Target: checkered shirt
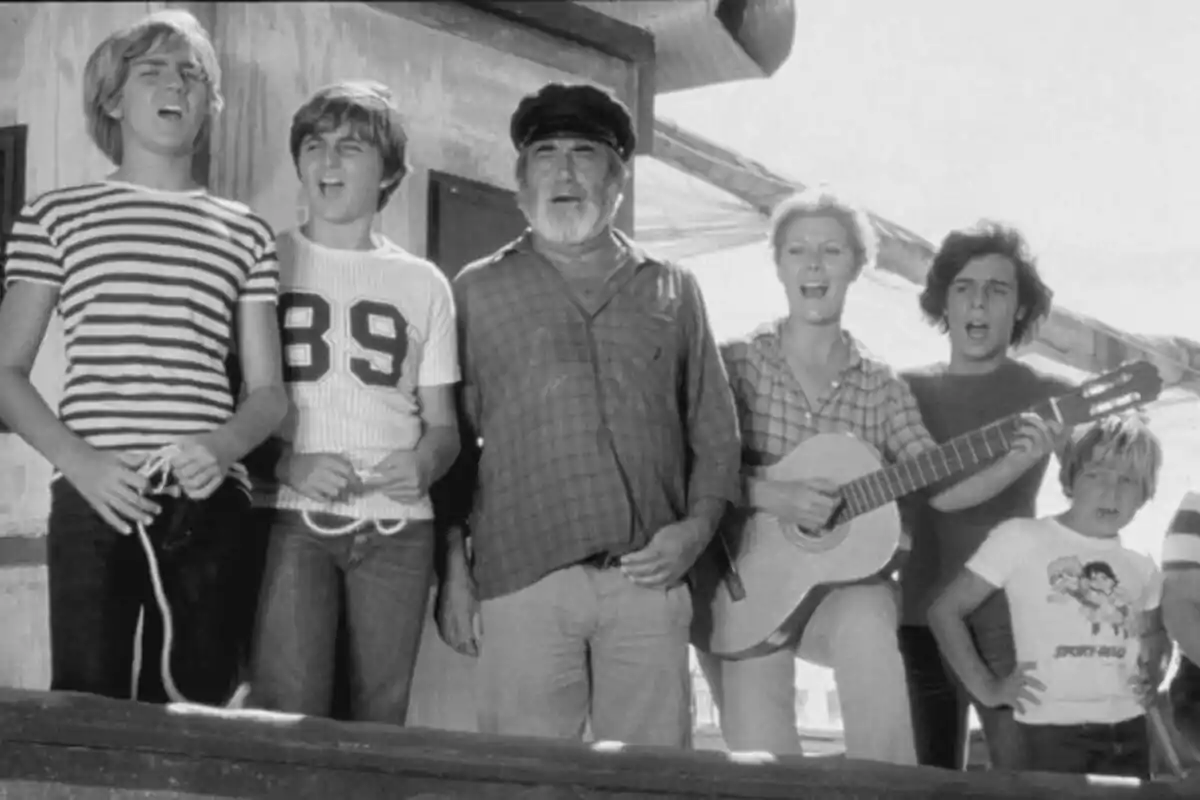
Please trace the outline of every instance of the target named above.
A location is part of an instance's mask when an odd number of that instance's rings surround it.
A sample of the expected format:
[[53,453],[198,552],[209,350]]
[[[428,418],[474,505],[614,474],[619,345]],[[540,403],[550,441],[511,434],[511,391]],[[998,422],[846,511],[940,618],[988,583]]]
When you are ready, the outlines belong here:
[[782,319],[760,329],[747,339],[727,343],[721,350],[733,387],[743,445],[743,463],[750,468],[775,464],[808,438],[817,434],[848,432],[876,448],[887,463],[914,456],[936,445],[923,422],[910,387],[885,364],[869,356],[850,334],[844,334],[850,347],[849,363],[833,385],[832,392],[813,409],[788,365],[781,344]]
[[527,234],[491,257],[466,268],[454,279],[463,371],[464,454],[455,470],[454,506],[470,509],[469,526],[479,595],[485,599],[517,591],[552,571],[599,553],[621,554],[642,547],[658,529],[697,511],[698,504],[732,501],[739,495],[740,446],[734,403],[697,282],[688,271],[652,258],[626,240],[631,257],[610,279],[607,301],[591,314],[576,303],[559,271],[533,250]]

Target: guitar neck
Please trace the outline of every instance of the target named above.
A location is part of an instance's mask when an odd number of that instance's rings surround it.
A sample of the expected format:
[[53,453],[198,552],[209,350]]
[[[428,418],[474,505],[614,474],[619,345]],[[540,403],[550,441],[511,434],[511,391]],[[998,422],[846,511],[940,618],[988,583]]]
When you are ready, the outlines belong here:
[[[1021,414],[1012,414],[978,429],[954,438],[937,447],[846,483],[840,488],[847,505],[837,519],[839,523],[873,510],[942,480],[959,475],[990,462],[1010,450]],[[1052,404],[1048,400],[1028,410],[1047,419],[1056,417]]]

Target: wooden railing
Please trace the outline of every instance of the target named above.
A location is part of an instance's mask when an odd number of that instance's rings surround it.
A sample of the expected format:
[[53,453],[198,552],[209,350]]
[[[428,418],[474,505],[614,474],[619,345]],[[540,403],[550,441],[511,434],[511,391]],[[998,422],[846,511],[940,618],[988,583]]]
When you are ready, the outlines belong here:
[[741,759],[723,753],[612,746],[360,724],[257,712],[154,706],[81,695],[0,690],[0,798],[171,798],[178,800],[222,798],[350,799],[403,798],[410,800],[539,800],[619,798],[623,800],[705,798],[1056,798],[1179,798],[1200,796],[1200,785],[1157,784],[1026,773],[964,773],[821,758]]

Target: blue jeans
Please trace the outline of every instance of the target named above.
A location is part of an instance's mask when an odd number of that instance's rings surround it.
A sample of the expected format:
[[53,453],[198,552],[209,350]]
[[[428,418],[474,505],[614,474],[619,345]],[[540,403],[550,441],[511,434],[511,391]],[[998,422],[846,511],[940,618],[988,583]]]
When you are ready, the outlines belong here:
[[[159,666],[163,637],[160,613],[151,588],[147,560],[137,535],[124,535],[109,526],[65,478],[52,484],[47,540],[52,676],[50,689],[91,693],[122,699],[131,697],[134,643],[139,613],[145,611],[138,699],[149,702],[166,702]],[[208,499],[199,503],[156,496],[163,510],[149,529],[174,625],[171,672],[179,691],[190,701],[222,705],[234,691],[247,647],[257,592],[256,541],[248,529],[250,502],[245,490],[229,480]]]
[[271,529],[255,636],[251,706],[316,716],[332,715],[339,621],[344,617],[348,644],[349,716],[353,720],[405,724],[410,688],[433,574],[434,532],[432,521],[414,521],[392,535],[382,535],[370,526],[353,533],[333,536],[313,533],[297,512],[282,510],[263,514]]
[[1093,723],[1070,725],[1030,725],[1018,723],[1029,746],[1027,769],[1035,771],[1132,777],[1148,780],[1150,776],[1150,748],[1147,721],[1143,715],[1117,723]]
[[[918,763],[961,771],[966,766],[969,708],[974,705],[984,732],[991,769],[1023,770],[1026,760],[1025,744],[1020,726],[1015,722],[1012,708],[989,708],[973,702],[946,665],[931,630],[923,626],[901,626],[899,639],[907,673]],[[1008,675],[1015,667],[1016,661],[1011,632],[1006,626],[992,626],[987,628],[971,627],[972,636],[983,660],[997,676]]]

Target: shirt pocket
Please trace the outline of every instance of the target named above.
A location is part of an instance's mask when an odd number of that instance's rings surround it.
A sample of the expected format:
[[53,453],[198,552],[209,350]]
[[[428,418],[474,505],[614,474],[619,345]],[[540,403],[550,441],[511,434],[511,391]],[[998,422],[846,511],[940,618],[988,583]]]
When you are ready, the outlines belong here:
[[679,331],[677,322],[665,314],[631,316],[620,327],[613,331],[614,355],[630,364],[633,370],[640,373],[673,373],[679,350]]

